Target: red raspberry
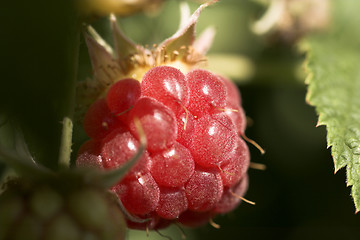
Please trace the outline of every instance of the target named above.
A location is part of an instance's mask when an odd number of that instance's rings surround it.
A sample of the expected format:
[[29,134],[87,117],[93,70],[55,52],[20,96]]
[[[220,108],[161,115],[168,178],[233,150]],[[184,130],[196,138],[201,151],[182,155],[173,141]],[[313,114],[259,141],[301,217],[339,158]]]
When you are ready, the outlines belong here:
[[190,149],[196,163],[204,167],[215,167],[220,165],[225,159],[225,154],[232,150],[234,148],[238,138],[234,127],[230,118],[225,115],[227,114],[215,114],[213,115],[207,115],[197,120],[194,133],[191,144]]
[[239,136],[244,133],[246,123],[244,112],[240,104],[240,94],[233,83],[206,70],[199,69],[191,71],[185,75],[177,69],[169,66],[161,66],[150,69],[139,84],[131,79],[120,80],[109,88],[106,100],[101,100],[89,109],[87,120],[86,132],[93,140],[85,143],[78,155],[77,164],[109,168],[119,167],[125,164],[137,151],[139,144],[139,137],[135,127],[134,119],[138,119],[144,130],[147,141],[147,149],[141,159],[113,189],[118,195],[128,213],[138,218],[151,220],[139,224],[128,218],[128,227],[139,229],[157,229],[168,226],[171,222],[176,221],[188,226],[196,226],[206,222],[217,214],[230,211],[238,205],[248,186],[247,170],[249,165],[249,151],[247,145]]
[[179,187],[183,186],[190,178],[193,174],[195,165],[192,155],[188,149],[176,141],[172,147],[162,152],[152,155],[151,168],[151,173],[155,180],[159,185],[170,187]]
[[88,110],[84,118],[83,125],[85,131],[88,136],[94,139],[101,139],[111,132],[113,130],[119,128],[123,128],[122,124],[115,116],[110,110],[107,104],[105,99],[100,99],[92,104]]
[[140,85],[138,81],[134,79],[123,79],[113,84],[109,90],[106,97],[107,104],[112,114],[113,114],[119,119],[126,123],[128,115],[129,115],[129,111],[134,105],[139,98],[141,93]]
[[127,210],[132,214],[136,214],[140,215],[147,214],[153,211],[157,208],[160,196],[160,191],[158,186],[149,172],[139,177],[138,179],[124,180],[115,187],[115,192],[119,195],[120,199]]
[[195,124],[195,119],[193,115],[188,111],[186,110],[182,110],[184,111],[180,111],[179,115],[177,115],[177,123],[178,129],[177,142],[178,142],[187,147],[189,147],[191,143],[194,132]]
[[148,71],[144,76],[141,83],[141,89],[142,95],[154,98],[164,104],[168,107],[176,114],[182,109],[182,107],[188,104],[188,87],[185,78],[184,74],[178,70],[168,66],[164,66],[160,68],[153,68]]
[[248,148],[246,144],[242,139],[238,138],[235,145],[233,149],[225,154],[224,159],[220,167],[221,171],[220,173],[222,180],[224,186],[232,186],[238,182],[244,176],[248,169],[250,160],[249,158],[250,156]]
[[77,166],[82,167],[92,167],[103,168],[102,158],[100,150],[100,142],[92,139],[84,143],[81,147],[78,152],[77,162]]
[[[101,153],[103,165],[106,168],[113,168],[124,165],[136,152],[138,148],[139,143],[131,133],[127,131],[125,132],[121,129],[116,129],[103,139],[101,149]],[[148,172],[147,166],[150,160],[147,150],[143,155],[127,174],[125,178],[129,178],[139,176]]]
[[189,89],[189,94],[190,96],[188,109],[193,115],[197,117],[201,117],[207,115],[212,112],[220,108],[224,108],[226,104],[226,98],[227,94],[225,84],[217,76],[206,70],[197,69],[188,73],[186,76]]
[[143,97],[137,101],[132,110],[131,108],[129,119],[130,117],[129,126],[130,130],[134,136],[138,136],[137,130],[134,123],[133,119],[138,118],[142,127],[144,130],[148,145],[148,150],[155,152],[164,150],[173,145],[176,139],[177,133],[177,126],[176,119],[174,114],[171,110],[161,103],[154,99],[149,97]]
[[238,204],[241,200],[238,196],[243,196],[245,193],[247,189],[248,185],[248,178],[246,174],[241,181],[230,187],[225,187],[224,190],[223,194],[220,200],[212,211],[214,213],[225,213],[233,210]]
[[232,81],[224,77],[220,76],[219,77],[219,78],[224,84],[226,88],[227,92],[227,101],[232,105],[236,106],[240,106],[241,104],[241,97],[239,92],[236,86],[237,85],[234,85]]
[[160,197],[158,207],[157,206],[156,212],[159,216],[166,219],[171,219],[169,220],[175,219],[183,212],[188,209],[188,199],[187,201],[185,190],[173,188],[160,188]]
[[222,195],[223,191],[223,182],[222,184],[220,173],[216,171],[211,171],[208,169],[197,169],[194,173],[190,180],[186,183],[185,188],[189,205],[189,210],[200,212],[208,211],[215,207],[215,206],[220,199]]
[[197,212],[188,210],[188,211],[183,212],[179,217],[179,219],[178,221],[182,224],[189,227],[197,227],[209,222],[209,221],[213,216],[214,215],[213,213],[209,211],[205,212]]

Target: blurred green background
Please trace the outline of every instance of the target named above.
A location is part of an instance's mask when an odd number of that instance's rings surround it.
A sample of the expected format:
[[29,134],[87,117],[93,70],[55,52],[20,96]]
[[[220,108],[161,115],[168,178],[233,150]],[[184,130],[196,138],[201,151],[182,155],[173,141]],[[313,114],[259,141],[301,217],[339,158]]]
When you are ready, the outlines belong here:
[[[221,229],[215,229],[209,225],[194,230],[185,228],[189,240],[204,239],[360,239],[360,216],[355,214],[355,209],[350,196],[350,188],[346,188],[344,168],[335,175],[330,151],[326,145],[326,131],[324,126],[316,128],[317,118],[314,108],[305,103],[306,87],[304,81],[304,74],[299,74],[304,57],[295,46],[257,36],[250,31],[250,24],[264,13],[264,8],[251,0],[225,0],[203,11],[197,27],[198,33],[209,25],[214,25],[218,31],[212,48],[209,54],[230,54],[242,59],[235,68],[250,70],[245,74],[234,78],[241,91],[244,109],[251,120],[246,132],[247,136],[259,143],[267,152],[262,156],[256,148],[250,145],[252,162],[267,164],[266,171],[249,169],[250,185],[246,198],[256,202],[255,206],[243,203],[232,213],[214,218],[215,222],[221,225]],[[37,1],[4,2],[0,10],[1,59],[0,114],[5,113],[18,121],[23,129],[32,153],[38,161],[55,169],[59,148],[62,116],[72,113],[72,101],[75,79],[82,80],[91,76],[90,64],[84,39],[78,35],[79,26],[72,1],[59,1],[53,2],[41,0]],[[150,15],[141,13],[119,19],[122,28],[131,39],[142,44],[158,43],[173,34],[177,27],[179,19],[179,1],[169,0],[158,13]],[[103,37],[111,42],[107,18],[92,19],[91,23]],[[162,239],[157,233],[151,232],[148,238],[144,232],[130,231],[130,240],[143,239]],[[84,139],[80,126],[76,126],[74,140],[74,152]],[[175,226],[161,232],[175,239],[181,239],[181,233]],[[195,10],[198,4],[190,1],[191,11]],[[80,62],[76,62],[78,52]],[[5,168],[1,165],[0,172]]]

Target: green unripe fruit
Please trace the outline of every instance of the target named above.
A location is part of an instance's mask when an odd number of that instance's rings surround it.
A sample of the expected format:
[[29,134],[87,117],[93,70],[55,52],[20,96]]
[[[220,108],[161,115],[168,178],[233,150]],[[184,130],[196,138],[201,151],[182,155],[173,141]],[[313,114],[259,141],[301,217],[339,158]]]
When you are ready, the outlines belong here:
[[77,192],[73,194],[69,197],[68,202],[69,210],[74,217],[83,227],[93,229],[101,229],[109,223],[103,221],[103,219],[107,219],[111,217],[109,212],[107,208],[107,202],[105,198],[96,192],[89,189],[84,189],[84,190]]
[[32,212],[36,215],[42,219],[46,220],[48,219],[56,213],[62,208],[62,204],[63,204],[61,196],[57,192],[53,190],[48,187],[43,187],[43,188],[36,190],[33,194],[30,199],[30,207]]
[[[41,224],[40,220],[33,216],[29,215],[25,215],[21,219],[17,220],[20,222],[16,222],[16,228],[14,232],[13,231],[14,238],[12,239],[19,240],[25,240],[23,239],[32,240],[36,240],[40,239],[42,227],[42,222]],[[9,235],[9,230],[8,232],[8,237]]]
[[87,239],[110,240],[120,240],[125,239],[126,231],[126,225],[121,211],[114,197],[107,191],[101,188],[94,186],[82,184],[67,185],[68,181],[59,178],[55,181],[31,183],[21,180],[11,181],[6,184],[6,189],[0,196],[0,240],[20,239],[35,240],[74,240]]
[[17,221],[16,220],[21,214],[23,210],[23,202],[20,196],[18,196],[12,192],[11,191],[7,191],[0,195],[0,240],[5,239],[5,235],[6,236],[8,231],[11,227],[13,222]]
[[45,234],[45,239],[48,240],[64,240],[62,239],[74,240],[81,239],[80,236],[81,235],[79,230],[76,225],[76,222],[69,216],[65,214],[61,214],[63,215],[58,216],[49,226]]

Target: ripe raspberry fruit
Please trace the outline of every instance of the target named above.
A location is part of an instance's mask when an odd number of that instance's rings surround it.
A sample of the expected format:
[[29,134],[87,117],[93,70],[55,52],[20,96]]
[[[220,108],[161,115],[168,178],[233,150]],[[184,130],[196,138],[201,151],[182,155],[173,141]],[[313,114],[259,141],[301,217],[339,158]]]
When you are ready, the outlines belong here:
[[212,171],[208,169],[197,169],[187,183],[186,182],[185,189],[189,205],[189,210],[197,212],[203,212],[208,211],[214,208],[219,201],[222,195],[223,191],[223,185],[219,171]]
[[100,153],[100,142],[96,140],[91,139],[83,144],[79,150],[78,152],[77,165],[81,167],[93,167],[100,168],[104,167],[102,162],[103,160]]
[[161,189],[160,187],[160,197],[158,206],[156,210],[157,215],[162,218],[171,220],[176,218],[183,212],[188,208],[188,203],[185,190],[176,188],[166,188],[162,187]]
[[[139,143],[131,133],[122,129],[116,129],[103,139],[101,143],[99,143],[100,151],[98,157],[100,157],[104,168],[113,168],[121,166],[128,162],[131,158],[136,152],[139,146]],[[147,168],[149,161],[149,156],[147,150],[143,155],[131,169],[126,176],[128,178],[132,178],[147,172]],[[95,148],[99,148],[96,145]]]
[[[139,161],[113,189],[119,197],[127,211],[132,215],[145,219],[150,218],[167,222],[187,218],[181,216],[189,211],[209,218],[214,216],[218,213],[223,213],[232,210],[241,201],[237,194],[241,197],[245,192],[247,187],[246,172],[249,165],[249,152],[246,144],[238,135],[239,131],[233,119],[224,111],[231,106],[227,100],[227,88],[222,79],[206,70],[195,70],[184,75],[178,69],[167,66],[160,66],[152,69],[143,76],[146,81],[140,81],[141,92],[139,98],[133,102],[133,106],[127,106],[129,115],[128,120],[119,125],[100,140],[93,139],[86,143],[79,154],[77,161],[78,165],[86,165],[86,159],[90,159],[88,164],[94,166],[94,162],[101,164],[101,168],[115,168],[123,165],[137,152],[139,137],[136,131],[133,119],[137,118],[143,127],[148,144],[147,149]],[[119,102],[123,100],[123,94],[119,94],[118,100],[114,89],[121,85],[121,80],[107,91],[111,96],[112,102]],[[161,225],[150,223],[144,224],[128,223],[136,228],[157,228]],[[190,110],[195,106],[202,104],[206,106],[201,108],[202,112]],[[138,88],[129,88],[128,91],[138,91]],[[170,85],[163,79],[172,79]],[[99,130],[102,122],[97,119],[98,126]],[[108,120],[108,115],[104,115],[104,121]],[[200,84],[195,87],[189,86],[195,86],[194,81]],[[212,88],[211,81],[217,87]],[[106,110],[111,106],[103,106]],[[101,108],[99,112],[107,112]],[[150,83],[153,78],[156,83]],[[243,123],[244,119],[237,119]],[[236,99],[237,94],[231,98]],[[242,107],[237,103],[238,109]],[[183,225],[188,221],[183,220]],[[164,92],[166,88],[170,92]],[[195,224],[190,221],[189,225]]]
[[134,136],[139,137],[134,122],[134,118],[138,118],[142,127],[144,130],[148,145],[148,149],[155,152],[163,150],[171,146],[175,142],[177,134],[177,130],[176,119],[174,113],[167,107],[161,103],[152,98],[148,97],[143,97],[137,101],[133,108],[130,112],[129,121],[129,126],[130,130]]
[[108,106],[111,113],[124,122],[127,122],[128,112],[133,106],[140,96],[141,91],[139,82],[137,80],[129,78],[130,79],[123,79],[113,84],[113,85],[109,90],[106,96],[106,101]]
[[189,179],[192,175],[194,171],[195,164],[192,155],[188,149],[176,141],[173,146],[166,150],[156,154],[153,154],[151,164],[150,171],[152,175],[155,179],[159,185],[169,187],[180,187],[184,185]]
[[240,181],[230,187],[225,187],[224,190],[223,194],[220,200],[212,211],[214,213],[225,213],[233,210],[238,204],[241,199],[236,196],[243,196],[245,193],[247,189],[248,183],[248,177],[246,174]]
[[147,214],[153,211],[157,208],[160,196],[160,192],[159,187],[149,172],[136,179],[126,180],[123,181],[115,187],[115,192],[117,193],[126,209],[132,214],[137,215],[142,215]]
[[187,105],[189,99],[188,96],[188,86],[185,80],[185,76],[178,70],[168,66],[164,66],[160,68],[153,68],[148,71],[144,76],[141,83],[141,89],[142,95],[154,98],[168,107],[176,114],[183,109],[183,106]]
[[204,167],[215,167],[220,165],[225,159],[225,155],[234,148],[238,138],[235,129],[231,120],[226,114],[214,114],[212,115],[207,115],[197,120],[195,127],[191,145],[190,148],[191,152],[195,159],[196,163]]
[[104,137],[114,129],[121,127],[121,123],[110,110],[107,104],[105,99],[100,99],[92,104],[89,109],[84,118],[83,126],[85,131],[87,135],[94,139],[100,139]]
[[[109,66],[109,74],[105,76],[102,69],[96,67],[98,63],[97,59],[93,59],[95,81],[80,86],[84,87],[94,86],[93,91],[98,91],[98,102],[105,96],[107,106],[98,104],[102,109],[94,110],[90,107],[86,116],[95,116],[86,122],[94,131],[87,130],[90,140],[78,155],[77,164],[84,166],[89,158],[89,167],[101,163],[100,168],[109,169],[122,166],[138,151],[140,137],[135,124],[139,122],[143,129],[147,144],[146,150],[142,157],[112,189],[118,196],[126,211],[128,227],[138,229],[157,229],[168,226],[171,222],[178,222],[188,226],[195,226],[205,223],[218,214],[230,211],[238,205],[248,186],[247,171],[250,159],[247,146],[240,136],[244,134],[246,124],[244,111],[241,106],[241,98],[237,87],[229,80],[204,69],[199,66],[203,61],[206,47],[195,47],[208,44],[204,38],[195,44],[192,36],[199,12],[210,3],[202,5],[193,15],[188,23],[183,25],[174,35],[160,44],[156,49],[148,50],[131,42],[125,38],[112,18],[112,25],[116,44],[125,43],[124,46],[116,45],[117,58],[113,58],[100,43],[90,37],[86,38],[92,56],[98,54],[91,51],[101,51],[103,66]],[[116,119],[115,123],[111,125],[109,119]],[[98,113],[103,113],[103,121]]]
[[219,77],[205,70],[197,69],[192,71],[187,74],[187,79],[189,88],[190,96],[188,110],[198,117],[202,117],[219,109],[225,107],[226,99],[227,92],[225,86],[219,78]]

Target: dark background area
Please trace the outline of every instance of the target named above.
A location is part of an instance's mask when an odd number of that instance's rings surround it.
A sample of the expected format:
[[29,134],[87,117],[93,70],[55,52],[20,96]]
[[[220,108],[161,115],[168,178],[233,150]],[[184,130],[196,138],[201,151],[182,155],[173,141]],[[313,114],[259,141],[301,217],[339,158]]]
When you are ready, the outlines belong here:
[[[217,35],[211,53],[235,54],[247,58],[255,70],[255,74],[242,79],[235,79],[241,91],[244,109],[251,122],[246,131],[247,136],[257,142],[267,151],[264,156],[254,147],[249,145],[251,152],[251,161],[265,164],[268,168],[264,171],[249,169],[250,185],[246,198],[256,202],[255,206],[243,203],[233,213],[217,217],[214,221],[221,225],[221,229],[215,229],[210,226],[206,226],[193,230],[186,230],[190,239],[360,239],[360,216],[355,214],[355,210],[350,194],[350,188],[345,186],[346,172],[344,168],[335,175],[330,149],[326,146],[326,130],[324,126],[316,127],[317,119],[316,110],[305,102],[306,86],[304,82],[304,75],[298,74],[304,55],[298,52],[296,46],[272,41],[252,34],[249,28],[250,23],[263,13],[264,9],[250,1],[226,0],[215,6],[205,10],[198,25],[198,33],[208,25],[216,25]],[[60,1],[52,2],[41,0],[37,1],[3,2],[0,11],[0,49],[1,61],[0,114],[6,114],[16,119],[24,131],[32,153],[39,162],[52,168],[56,166],[60,140],[62,116],[71,112],[77,49],[77,23],[72,1]],[[139,14],[119,20],[126,33],[137,42],[151,44],[170,36],[176,29],[178,22],[178,1],[168,1],[157,17]],[[92,75],[84,39],[80,38],[79,66],[77,79],[82,80]],[[109,39],[108,23],[105,19],[94,19],[91,23],[105,38]],[[74,151],[82,142],[81,127],[77,125],[75,131]],[[173,239],[180,239],[180,232],[172,228],[163,232],[171,235]],[[130,232],[130,239],[146,239],[146,233]],[[155,233],[150,233],[150,239],[162,239]],[[191,10],[195,9],[197,5],[191,1]],[[0,165],[0,175],[5,168]]]

